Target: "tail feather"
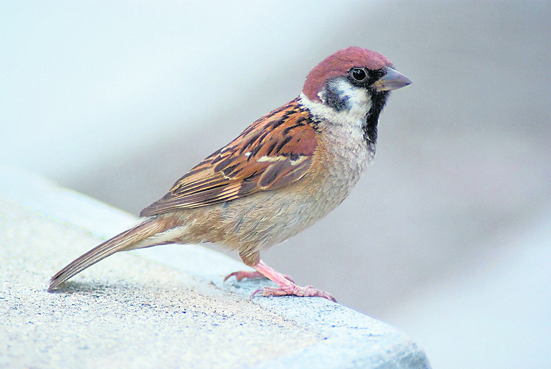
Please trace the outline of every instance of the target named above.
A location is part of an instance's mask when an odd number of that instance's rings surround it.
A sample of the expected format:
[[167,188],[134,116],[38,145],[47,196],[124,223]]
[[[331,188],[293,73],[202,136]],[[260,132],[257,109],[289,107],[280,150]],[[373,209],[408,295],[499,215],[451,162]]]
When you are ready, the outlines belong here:
[[147,220],[140,224],[104,242],[81,256],[66,266],[51,278],[48,291],[51,291],[70,278],[96,263],[117,252],[138,248],[136,244],[156,234],[164,231],[174,226],[173,222],[158,218],[153,218]]

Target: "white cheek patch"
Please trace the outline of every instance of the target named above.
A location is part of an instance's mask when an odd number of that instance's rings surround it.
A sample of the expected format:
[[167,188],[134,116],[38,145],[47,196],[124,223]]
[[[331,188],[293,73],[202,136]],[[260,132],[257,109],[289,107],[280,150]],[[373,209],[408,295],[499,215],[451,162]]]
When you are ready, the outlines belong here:
[[[336,96],[349,111],[352,110],[365,109],[370,103],[366,89],[355,86],[346,80],[341,78],[332,80],[328,85],[327,88],[331,89],[331,93]],[[319,94],[326,96],[326,91],[325,89]],[[326,102],[323,98],[322,101]]]
[[322,97],[322,102],[312,101],[302,93],[300,96],[302,105],[306,107],[313,115],[323,120],[329,121],[334,125],[339,125],[360,128],[364,126],[367,113],[371,107],[371,102],[366,90],[352,86],[348,83],[341,81],[339,87],[349,96],[347,102],[347,109],[339,111],[324,103]]

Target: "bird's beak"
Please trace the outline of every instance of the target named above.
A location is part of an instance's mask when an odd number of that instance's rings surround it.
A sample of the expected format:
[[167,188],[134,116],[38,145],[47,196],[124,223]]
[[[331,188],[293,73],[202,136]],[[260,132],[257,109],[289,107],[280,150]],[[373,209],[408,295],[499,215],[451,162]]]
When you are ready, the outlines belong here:
[[386,69],[386,74],[370,86],[377,91],[386,91],[398,89],[406,86],[412,83],[408,78],[403,75],[392,68],[388,67]]

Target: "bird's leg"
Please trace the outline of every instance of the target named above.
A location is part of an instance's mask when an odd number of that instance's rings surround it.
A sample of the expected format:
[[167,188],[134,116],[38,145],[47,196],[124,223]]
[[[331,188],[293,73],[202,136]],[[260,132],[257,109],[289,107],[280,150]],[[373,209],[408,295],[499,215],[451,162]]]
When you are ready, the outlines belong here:
[[298,286],[293,282],[289,280],[283,275],[268,266],[260,260],[256,265],[252,266],[257,272],[265,276],[278,285],[278,287],[266,287],[257,290],[250,296],[253,297],[260,292],[264,296],[280,296],[291,295],[303,297],[322,297],[332,301],[336,302],[335,298],[328,293],[314,288],[311,286],[302,287]]
[[[261,273],[257,271],[237,271],[239,272],[234,272],[228,275],[224,278],[224,282],[231,277],[235,277],[238,282],[244,279],[253,279],[268,278]],[[240,252],[240,256],[245,264],[252,267],[252,266],[260,261],[260,256],[259,252],[247,253],[249,252]]]
[[[266,279],[270,278],[258,271],[237,271],[239,272],[235,272],[231,273],[224,278],[224,282],[231,277],[235,277],[236,281],[240,281],[244,279]],[[294,283],[294,280],[288,275],[281,274],[283,277],[289,281]]]
[[258,252],[257,252],[252,255],[240,255],[243,261],[248,265],[255,269],[256,272],[247,272],[243,271],[233,273],[227,276],[225,280],[234,275],[238,281],[244,278],[259,278],[264,277],[273,281],[279,287],[267,287],[255,291],[251,296],[251,298],[260,293],[264,296],[280,296],[291,295],[303,297],[322,297],[335,302],[337,301],[327,292],[315,289],[311,286],[302,287],[298,286],[288,277],[279,273],[265,264],[262,260],[260,260]]
[[224,282],[231,277],[235,277],[236,281],[240,281],[244,279],[263,279],[267,278],[267,277],[260,273],[256,271],[237,271],[239,272],[234,272],[228,275],[224,278]]

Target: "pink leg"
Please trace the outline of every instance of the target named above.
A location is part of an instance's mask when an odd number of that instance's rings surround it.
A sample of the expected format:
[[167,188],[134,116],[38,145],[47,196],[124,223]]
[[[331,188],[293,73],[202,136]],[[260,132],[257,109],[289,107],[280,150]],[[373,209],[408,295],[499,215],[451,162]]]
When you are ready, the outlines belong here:
[[257,279],[266,278],[265,276],[260,273],[256,271],[237,271],[239,272],[234,272],[228,275],[224,278],[224,282],[231,277],[235,277],[236,281],[240,281],[244,279]]
[[[239,272],[234,272],[228,275],[224,278],[224,282],[231,277],[235,277],[236,281],[240,281],[244,279],[265,279],[269,278],[258,271],[237,271]],[[286,275],[282,275],[284,278],[292,282],[294,282],[294,281],[290,276]]]
[[311,286],[302,287],[298,286],[291,280],[290,280],[265,264],[260,260],[257,264],[252,266],[257,272],[238,272],[230,274],[226,279],[233,275],[239,280],[245,278],[249,278],[248,275],[256,277],[260,275],[264,276],[268,278],[278,285],[278,287],[266,287],[253,292],[251,298],[260,293],[264,296],[279,296],[292,295],[304,297],[322,297],[330,300],[336,303],[336,301],[329,293],[315,289]]

